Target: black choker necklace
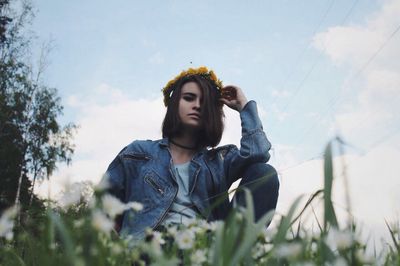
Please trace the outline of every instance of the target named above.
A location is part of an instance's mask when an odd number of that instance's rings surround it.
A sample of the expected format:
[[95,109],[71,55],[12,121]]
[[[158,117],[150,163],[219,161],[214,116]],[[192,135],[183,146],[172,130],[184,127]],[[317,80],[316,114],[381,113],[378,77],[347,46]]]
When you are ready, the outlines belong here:
[[190,150],[195,150],[198,148],[196,147],[191,147],[185,146],[181,144],[176,143],[176,142],[171,139],[169,139],[170,142],[179,147],[182,148]]

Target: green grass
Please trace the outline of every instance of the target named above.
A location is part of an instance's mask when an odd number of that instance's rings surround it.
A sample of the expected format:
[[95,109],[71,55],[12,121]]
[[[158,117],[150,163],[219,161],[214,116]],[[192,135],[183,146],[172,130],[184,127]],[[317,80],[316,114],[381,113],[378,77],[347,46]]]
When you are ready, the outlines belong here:
[[[88,204],[82,203],[65,210],[53,207],[48,207],[45,215],[33,219],[28,215],[22,216],[22,226],[15,226],[13,237],[5,238],[7,229],[15,216],[3,214],[0,223],[0,265],[176,265],[238,265],[400,265],[400,240],[399,222],[386,225],[393,241],[371,256],[366,253],[368,243],[363,243],[357,230],[357,225],[349,221],[342,223],[338,220],[332,200],[332,191],[334,180],[332,146],[341,143],[334,140],[327,145],[324,155],[324,187],[312,194],[302,207],[303,197],[297,197],[285,215],[275,216],[275,229],[265,230],[265,224],[272,219],[273,213],[268,213],[255,223],[250,191],[245,191],[247,208],[238,208],[223,222],[208,223],[203,220],[197,220],[190,224],[169,227],[162,233],[148,230],[144,241],[134,243],[128,239],[121,239],[110,226],[111,217],[110,208],[101,191],[95,193],[97,200]],[[301,221],[307,210],[311,208],[313,202],[323,200],[323,221],[319,221],[315,215],[315,221],[318,226],[317,232],[306,227]],[[128,208],[139,208],[136,206],[123,206],[122,210]]]

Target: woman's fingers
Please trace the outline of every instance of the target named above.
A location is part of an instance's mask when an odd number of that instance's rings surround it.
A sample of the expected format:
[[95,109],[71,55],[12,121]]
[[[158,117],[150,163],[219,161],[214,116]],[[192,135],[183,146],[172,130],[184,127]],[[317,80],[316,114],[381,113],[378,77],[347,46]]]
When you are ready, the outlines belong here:
[[237,96],[237,88],[233,86],[225,86],[221,91],[221,96],[229,100],[235,99]]
[[240,87],[235,86],[233,85],[229,85],[222,88],[221,93],[221,98],[226,105],[236,110],[240,111],[244,107],[247,102],[247,100],[244,94],[240,88]]

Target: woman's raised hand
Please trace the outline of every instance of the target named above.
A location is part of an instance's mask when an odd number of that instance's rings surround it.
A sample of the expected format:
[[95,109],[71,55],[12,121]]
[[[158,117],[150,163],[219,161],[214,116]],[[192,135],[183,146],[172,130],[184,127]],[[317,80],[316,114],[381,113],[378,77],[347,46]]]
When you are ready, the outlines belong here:
[[220,101],[227,105],[229,107],[239,112],[241,111],[248,101],[243,92],[239,87],[233,85],[229,85],[224,87],[223,87],[221,91],[221,96]]

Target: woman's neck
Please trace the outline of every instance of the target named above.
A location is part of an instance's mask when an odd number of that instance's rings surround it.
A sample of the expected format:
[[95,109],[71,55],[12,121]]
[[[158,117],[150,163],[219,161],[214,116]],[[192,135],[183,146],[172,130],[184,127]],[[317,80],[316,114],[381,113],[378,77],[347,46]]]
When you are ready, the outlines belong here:
[[171,153],[174,163],[183,163],[189,161],[198,150],[199,149],[197,146],[197,141],[191,136],[186,136],[188,135],[184,136],[179,136],[170,138],[170,140],[169,144]]

